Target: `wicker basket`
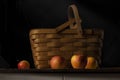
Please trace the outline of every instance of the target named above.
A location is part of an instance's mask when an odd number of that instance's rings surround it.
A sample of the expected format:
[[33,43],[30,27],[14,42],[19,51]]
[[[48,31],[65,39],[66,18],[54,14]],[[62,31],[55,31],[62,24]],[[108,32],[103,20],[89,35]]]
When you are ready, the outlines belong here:
[[[85,54],[89,56],[94,56],[98,61],[100,65],[101,61],[101,52],[103,36],[103,30],[99,29],[82,29],[81,24],[81,22],[77,8],[75,5],[70,5],[68,9],[68,16],[69,20],[63,24],[54,29],[32,29],[30,32],[30,37],[31,47],[33,55],[34,62],[35,66],[37,69],[50,68],[49,61],[50,60],[52,56],[59,55],[64,57],[67,63],[66,68],[71,68],[70,60],[72,55],[75,54]],[[73,16],[74,14],[74,18]],[[69,27],[70,25],[70,29]]]

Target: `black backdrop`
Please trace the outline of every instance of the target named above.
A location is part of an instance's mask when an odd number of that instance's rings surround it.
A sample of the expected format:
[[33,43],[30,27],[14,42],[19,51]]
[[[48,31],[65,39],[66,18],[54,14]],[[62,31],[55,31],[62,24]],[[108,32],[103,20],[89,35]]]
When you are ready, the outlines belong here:
[[32,54],[30,46],[29,37],[29,30],[35,28],[53,28],[63,23],[67,20],[67,9],[70,4],[76,4],[78,8],[80,16],[83,22],[82,23],[82,27],[85,28],[89,28],[87,27],[94,28],[101,28],[105,30],[105,34],[103,44],[104,44],[103,48],[102,59],[102,67],[115,67],[120,66],[120,49],[119,47],[120,43],[120,39],[119,35],[120,31],[120,19],[119,21],[120,15],[120,11],[119,13],[120,7],[117,1],[109,1],[109,2],[102,0],[83,0],[85,1],[79,0],[32,0],[11,0],[13,1],[7,0],[2,0],[3,6],[1,9],[2,9],[3,14],[1,14],[3,19],[2,21],[1,19],[1,23],[3,20],[1,33],[2,35],[1,43],[2,47],[2,52],[1,54],[3,58],[7,61],[11,68],[13,68],[17,67],[18,60],[19,61],[25,59],[29,61],[31,63],[31,67],[35,67],[33,65]]

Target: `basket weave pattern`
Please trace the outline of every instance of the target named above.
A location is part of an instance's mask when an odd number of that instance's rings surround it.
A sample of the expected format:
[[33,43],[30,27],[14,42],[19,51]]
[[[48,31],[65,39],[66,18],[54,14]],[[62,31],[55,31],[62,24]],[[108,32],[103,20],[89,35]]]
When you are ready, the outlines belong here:
[[[66,68],[71,68],[70,60],[73,54],[85,54],[89,56],[94,56],[98,61],[100,65],[101,61],[101,52],[103,36],[103,30],[97,29],[82,29],[82,35],[79,35],[77,28],[72,28],[63,30],[66,26],[70,26],[72,25],[70,20],[72,20],[72,18],[69,18],[69,21],[55,29],[34,29],[30,31],[30,37],[31,47],[33,55],[34,63],[36,68],[39,69],[46,68],[50,68],[49,61],[50,60],[52,56],[59,55],[65,58],[66,62]],[[72,23],[75,22],[77,23],[75,18]],[[72,6],[73,9],[76,9],[75,6]],[[73,26],[75,26],[74,24]],[[59,31],[61,32],[58,32]]]

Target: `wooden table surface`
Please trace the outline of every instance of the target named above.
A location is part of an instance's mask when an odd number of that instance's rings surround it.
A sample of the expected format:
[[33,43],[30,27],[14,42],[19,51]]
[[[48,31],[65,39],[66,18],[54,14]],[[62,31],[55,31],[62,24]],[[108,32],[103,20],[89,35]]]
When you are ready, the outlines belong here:
[[120,67],[115,67],[113,68],[107,68],[93,69],[55,69],[57,70],[53,69],[31,69],[25,70],[11,69],[0,69],[0,73],[120,73]]

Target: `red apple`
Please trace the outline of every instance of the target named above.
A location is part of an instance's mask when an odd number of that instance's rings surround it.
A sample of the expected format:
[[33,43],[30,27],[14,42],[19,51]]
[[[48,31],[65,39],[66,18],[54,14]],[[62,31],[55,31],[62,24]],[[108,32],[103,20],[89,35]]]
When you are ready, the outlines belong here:
[[17,66],[19,70],[20,69],[29,69],[30,68],[30,64],[27,60],[23,60],[19,62]]
[[53,69],[64,69],[65,67],[65,59],[63,57],[59,56],[53,56],[50,60],[50,67]]
[[71,64],[74,69],[84,69],[85,66],[87,62],[87,57],[85,55],[81,54],[74,54],[71,58]]

